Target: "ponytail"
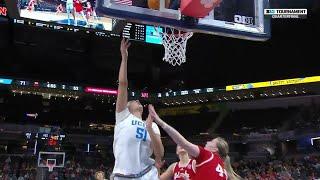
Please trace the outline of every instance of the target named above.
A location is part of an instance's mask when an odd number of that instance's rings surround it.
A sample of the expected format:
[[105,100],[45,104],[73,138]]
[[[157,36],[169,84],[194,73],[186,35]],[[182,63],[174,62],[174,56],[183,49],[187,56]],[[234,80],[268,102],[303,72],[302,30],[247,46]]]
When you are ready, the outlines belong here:
[[216,137],[218,152],[220,156],[224,161],[224,167],[227,172],[228,178],[228,180],[240,180],[242,179],[238,174],[234,172],[233,167],[232,169],[230,158],[228,154],[229,152],[229,146],[228,144],[223,138],[219,137],[217,139]]
[[234,171],[231,165],[230,157],[227,154],[226,157],[224,159],[224,167],[227,172],[228,178],[228,180],[241,180],[242,178],[236,173]]

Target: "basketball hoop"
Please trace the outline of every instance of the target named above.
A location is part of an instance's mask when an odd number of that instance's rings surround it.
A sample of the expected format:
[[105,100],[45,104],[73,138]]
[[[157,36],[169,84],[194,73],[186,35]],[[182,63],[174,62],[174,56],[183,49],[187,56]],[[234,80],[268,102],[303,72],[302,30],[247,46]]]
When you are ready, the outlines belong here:
[[54,167],[54,165],[52,164],[48,164],[47,166],[49,170],[49,172],[52,172]]
[[176,65],[180,66],[181,64],[186,62],[186,54],[185,56],[186,51],[186,47],[188,39],[192,37],[193,33],[194,32],[184,32],[180,30],[175,29],[171,27],[164,27],[164,28],[163,32],[160,32],[157,27],[154,27],[159,34],[162,39],[162,43],[165,49],[165,53],[163,59],[163,60],[167,62],[173,66],[177,66]]
[[47,159],[47,166],[49,170],[49,172],[52,172],[54,167],[55,167],[56,163],[56,159]]

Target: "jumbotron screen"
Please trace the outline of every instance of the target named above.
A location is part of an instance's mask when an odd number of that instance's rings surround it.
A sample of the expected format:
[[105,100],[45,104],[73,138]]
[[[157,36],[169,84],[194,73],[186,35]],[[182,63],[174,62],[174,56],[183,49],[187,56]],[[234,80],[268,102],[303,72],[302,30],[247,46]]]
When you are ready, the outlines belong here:
[[[107,17],[96,11],[96,0],[19,0],[20,12],[20,17],[29,19],[39,21],[63,25],[69,26],[73,26],[76,28],[80,28],[91,29],[99,31],[105,31],[113,33],[113,30],[118,28],[117,20]],[[132,40],[155,44],[162,44],[162,40],[156,31],[153,26],[141,24],[130,23],[129,22],[119,27],[124,32],[117,31],[118,36],[122,36],[128,38]],[[105,33],[97,33],[96,35],[103,34]],[[160,27],[159,32],[163,31]]]
[[20,0],[20,16],[24,18],[32,19],[47,22],[52,22],[60,24],[77,26],[82,27],[91,28],[99,30],[103,30],[112,31],[112,19],[101,15],[95,11],[96,0],[87,0],[83,1],[79,0]]

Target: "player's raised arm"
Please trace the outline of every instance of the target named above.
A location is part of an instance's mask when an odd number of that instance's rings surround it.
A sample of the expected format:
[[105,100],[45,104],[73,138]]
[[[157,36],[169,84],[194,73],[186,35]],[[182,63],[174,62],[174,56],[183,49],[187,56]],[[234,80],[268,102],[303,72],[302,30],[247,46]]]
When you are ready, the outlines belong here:
[[126,108],[128,100],[128,94],[127,90],[128,86],[127,71],[128,50],[129,46],[130,48],[130,43],[128,39],[124,39],[124,37],[121,42],[121,44],[120,49],[122,58],[120,67],[118,80],[119,82],[118,88],[118,92],[116,104],[116,112],[119,113],[123,111]]
[[161,174],[160,179],[161,180],[172,180],[174,177],[174,168],[176,164],[177,163],[172,163],[174,164],[171,164],[165,172]]
[[194,157],[198,157],[200,152],[198,146],[191,143],[187,140],[176,130],[161,119],[156,112],[153,106],[151,105],[149,105],[149,112],[153,118],[156,123],[163,128],[163,129],[173,140],[176,144],[180,146],[187,151],[188,154]]
[[162,163],[162,159],[164,155],[164,149],[161,138],[160,131],[155,122],[154,124],[151,115],[149,114],[147,119],[146,122],[146,128],[148,132],[151,139],[151,146],[153,150],[154,156],[155,154],[155,159],[156,163],[160,164]]

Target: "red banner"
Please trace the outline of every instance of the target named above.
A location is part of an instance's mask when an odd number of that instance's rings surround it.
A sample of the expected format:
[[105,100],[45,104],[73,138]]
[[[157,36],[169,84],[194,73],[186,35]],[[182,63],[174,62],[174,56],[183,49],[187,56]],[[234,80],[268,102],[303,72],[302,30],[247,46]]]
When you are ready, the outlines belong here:
[[102,94],[106,94],[117,95],[117,90],[112,89],[98,88],[90,87],[86,87],[85,90],[85,92],[90,93]]

